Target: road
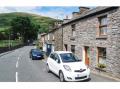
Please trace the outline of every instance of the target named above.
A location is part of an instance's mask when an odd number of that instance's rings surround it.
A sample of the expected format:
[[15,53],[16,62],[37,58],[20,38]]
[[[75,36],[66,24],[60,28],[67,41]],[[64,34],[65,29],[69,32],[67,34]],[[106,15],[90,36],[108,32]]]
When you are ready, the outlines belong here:
[[[29,57],[29,53],[30,49],[34,48],[34,46],[26,46],[15,50],[14,51],[0,57],[0,82],[59,82],[59,78],[52,73],[47,73],[45,59],[43,60],[31,60]],[[91,80],[85,82],[115,82],[115,80],[104,77],[97,75],[91,73]]]

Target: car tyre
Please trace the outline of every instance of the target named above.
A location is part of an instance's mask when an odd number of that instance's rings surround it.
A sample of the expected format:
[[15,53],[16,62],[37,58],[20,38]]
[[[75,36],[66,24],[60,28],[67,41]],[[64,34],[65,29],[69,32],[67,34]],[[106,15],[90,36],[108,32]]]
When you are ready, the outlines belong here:
[[50,73],[49,65],[47,63],[47,67],[46,68],[48,73]]
[[32,60],[35,60],[33,59],[35,58],[31,57]]
[[65,80],[64,75],[62,71],[60,71],[59,76],[60,82],[65,82]]

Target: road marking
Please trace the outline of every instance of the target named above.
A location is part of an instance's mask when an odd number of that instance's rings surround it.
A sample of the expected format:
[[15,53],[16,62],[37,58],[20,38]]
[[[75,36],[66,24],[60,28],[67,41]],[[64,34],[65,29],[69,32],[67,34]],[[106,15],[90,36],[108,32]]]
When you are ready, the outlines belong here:
[[16,76],[15,79],[16,77],[16,82],[18,82],[18,72],[16,72]]
[[[19,64],[19,62],[21,54],[19,54],[18,59],[17,57],[16,68],[18,68]],[[17,71],[15,76],[16,82],[18,82],[18,73]]]
[[18,57],[18,61],[20,58],[21,57]]
[[18,68],[18,60],[16,63],[16,68]]
[[20,57],[18,57],[18,59],[16,63],[16,68],[18,68],[19,64]]

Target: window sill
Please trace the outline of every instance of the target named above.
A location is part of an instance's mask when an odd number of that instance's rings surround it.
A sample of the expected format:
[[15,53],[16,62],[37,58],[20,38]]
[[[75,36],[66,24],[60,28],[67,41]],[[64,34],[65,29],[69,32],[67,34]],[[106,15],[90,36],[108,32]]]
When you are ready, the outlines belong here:
[[96,39],[107,39],[107,35],[103,35],[105,36],[97,36]]

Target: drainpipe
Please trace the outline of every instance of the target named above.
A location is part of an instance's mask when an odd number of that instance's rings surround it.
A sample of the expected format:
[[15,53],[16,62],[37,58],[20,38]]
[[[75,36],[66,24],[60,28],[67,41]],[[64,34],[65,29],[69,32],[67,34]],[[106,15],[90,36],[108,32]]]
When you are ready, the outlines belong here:
[[62,51],[63,49],[63,26],[61,24],[62,32]]

